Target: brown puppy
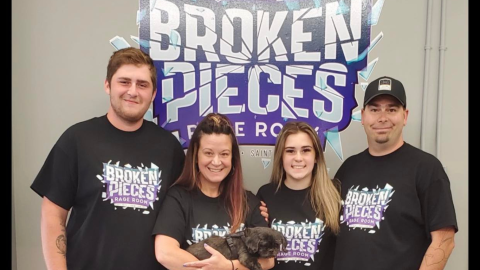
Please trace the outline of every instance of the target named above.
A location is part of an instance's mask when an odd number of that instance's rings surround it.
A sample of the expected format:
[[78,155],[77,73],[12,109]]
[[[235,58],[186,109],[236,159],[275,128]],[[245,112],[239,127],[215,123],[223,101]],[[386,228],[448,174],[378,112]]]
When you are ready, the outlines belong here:
[[228,234],[224,237],[216,236],[212,236],[188,247],[187,251],[194,255],[197,259],[201,260],[209,258],[211,254],[203,248],[205,243],[214,248],[229,260],[238,259],[240,263],[251,270],[262,270],[261,266],[258,261],[258,258],[266,258],[275,257],[280,250],[285,251],[287,243],[283,234],[273,229],[266,227],[257,227],[253,228],[246,228],[245,230],[232,234]]

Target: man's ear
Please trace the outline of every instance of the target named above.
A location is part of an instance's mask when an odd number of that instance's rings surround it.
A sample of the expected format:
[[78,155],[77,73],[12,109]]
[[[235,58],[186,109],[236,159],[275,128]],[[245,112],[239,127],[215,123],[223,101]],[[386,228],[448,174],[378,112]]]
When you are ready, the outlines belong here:
[[409,110],[407,109],[406,108],[404,114],[405,112],[404,120],[404,127],[407,123],[408,116],[409,114]]
[[104,84],[104,89],[107,94],[110,95],[110,87],[109,83],[107,79],[105,79]]
[[154,89],[151,101],[152,102],[155,100],[157,92],[157,89]]

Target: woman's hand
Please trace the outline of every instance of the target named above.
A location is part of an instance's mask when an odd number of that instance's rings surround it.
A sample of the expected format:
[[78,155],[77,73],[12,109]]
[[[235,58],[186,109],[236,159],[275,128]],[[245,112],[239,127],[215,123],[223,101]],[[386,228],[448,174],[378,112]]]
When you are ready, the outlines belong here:
[[261,204],[259,208],[260,208],[261,215],[264,217],[268,224],[269,224],[269,219],[268,221],[269,216],[268,213],[268,209],[265,203],[266,202],[260,201]]
[[213,248],[206,244],[204,246],[207,251],[212,255],[210,258],[198,261],[190,262],[184,264],[183,266],[186,267],[193,267],[198,269],[207,270],[234,270],[232,261],[226,259],[223,255]]

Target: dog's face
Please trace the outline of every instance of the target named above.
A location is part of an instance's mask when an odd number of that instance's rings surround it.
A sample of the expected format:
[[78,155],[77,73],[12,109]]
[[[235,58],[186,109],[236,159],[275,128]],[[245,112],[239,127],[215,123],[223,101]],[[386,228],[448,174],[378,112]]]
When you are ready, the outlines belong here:
[[275,257],[279,251],[285,251],[287,243],[286,239],[283,234],[271,228],[265,227],[257,227],[253,228],[245,228],[246,245],[249,253],[257,253],[261,257],[266,258],[271,257]]

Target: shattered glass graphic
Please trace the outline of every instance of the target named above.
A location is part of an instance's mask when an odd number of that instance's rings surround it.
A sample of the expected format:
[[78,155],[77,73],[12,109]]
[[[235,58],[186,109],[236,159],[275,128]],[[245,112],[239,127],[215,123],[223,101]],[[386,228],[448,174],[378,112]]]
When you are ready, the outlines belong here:
[[384,188],[377,187],[370,190],[366,188],[359,190],[359,186],[353,188],[353,186],[349,189],[345,198],[342,202],[342,212],[340,218],[340,223],[346,223],[349,229],[357,229],[366,230],[370,233],[375,233],[380,227],[381,222],[384,218],[383,214],[387,209],[392,197],[395,192],[392,186],[387,183]]
[[[361,85],[358,79],[368,80],[378,60],[368,61],[368,55],[383,38],[382,32],[371,41],[370,28],[378,23],[384,1],[340,0],[246,0],[242,1],[212,0],[171,1],[161,0],[140,0],[137,16],[139,35],[130,38],[153,58],[158,71],[158,95],[153,104],[153,119],[160,125],[173,133],[186,148],[189,143],[189,135],[199,121],[209,112],[219,112],[225,114],[244,131],[245,135],[238,138],[241,145],[274,145],[277,133],[286,121],[298,120],[307,122],[317,131],[324,150],[327,143],[332,146],[338,158],[343,160],[340,132],[347,128],[352,121],[360,121],[353,111],[358,105],[355,96],[356,85]],[[116,48],[130,46],[122,37],[116,37],[109,42]]]
[[[219,226],[215,224],[210,227],[207,223],[201,227],[199,223],[195,228],[192,228],[192,240],[187,240],[187,243],[190,245],[211,237],[212,235],[224,237],[225,235],[230,233],[230,224],[226,223],[228,224],[225,226]],[[241,223],[237,232],[243,230],[245,227],[244,223]]]
[[119,50],[125,48],[131,47],[130,44],[122,37],[116,36],[110,40],[110,44],[117,50]]
[[361,122],[361,110],[357,110],[359,111],[355,111],[352,115],[352,120],[354,121]]
[[288,221],[284,223],[280,220],[273,220],[271,226],[274,229],[282,233],[286,237],[287,243],[286,251],[281,251],[277,254],[276,258],[278,262],[283,262],[287,263],[291,261],[300,262],[304,262],[305,266],[309,266],[314,259],[315,254],[318,252],[318,247],[322,240],[325,231],[325,225],[323,221],[317,218],[314,222],[307,221],[297,223],[294,221]]
[[263,158],[261,159],[263,167],[265,170],[271,163],[271,159],[269,158]]
[[135,210],[143,210],[143,214],[150,214],[149,208],[154,209],[154,202],[158,200],[158,196],[161,186],[161,172],[158,166],[152,163],[150,167],[142,165],[135,168],[128,164],[121,166],[119,161],[113,165],[111,161],[103,164],[103,171],[102,175],[97,175],[97,177],[104,185],[106,191],[101,194],[104,201],[108,201],[116,207],[120,207],[124,209],[131,208]]

